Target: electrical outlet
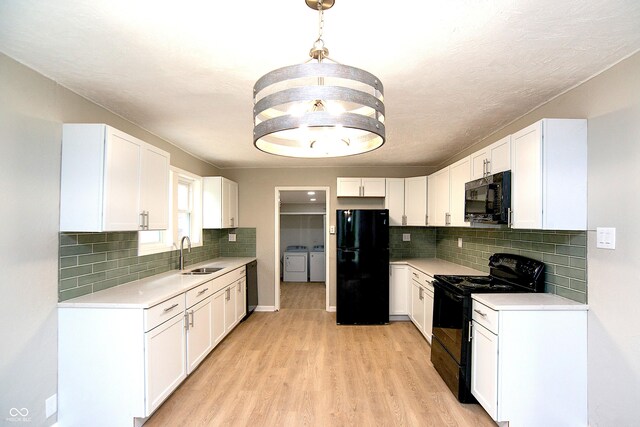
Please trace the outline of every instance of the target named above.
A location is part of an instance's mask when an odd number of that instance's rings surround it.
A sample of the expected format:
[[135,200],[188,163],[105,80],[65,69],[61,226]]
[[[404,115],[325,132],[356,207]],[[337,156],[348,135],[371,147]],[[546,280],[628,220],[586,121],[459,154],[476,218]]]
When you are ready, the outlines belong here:
[[236,242],[236,234],[234,233],[229,233],[229,242]]
[[458,248],[462,248],[463,246],[463,242],[462,238],[458,238]]
[[48,418],[53,415],[57,412],[57,394],[55,394],[46,399],[45,404],[45,414],[46,418]]
[[403,233],[402,237],[404,242],[412,241],[411,240],[411,238],[410,233]]

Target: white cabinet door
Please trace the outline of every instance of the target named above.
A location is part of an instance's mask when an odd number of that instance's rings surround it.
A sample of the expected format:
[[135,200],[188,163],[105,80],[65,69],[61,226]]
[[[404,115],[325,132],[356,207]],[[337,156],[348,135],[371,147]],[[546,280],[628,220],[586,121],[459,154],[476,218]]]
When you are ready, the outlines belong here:
[[366,197],[385,197],[386,184],[384,183],[386,182],[385,178],[362,178],[363,196]]
[[421,333],[424,333],[424,320],[425,312],[424,293],[424,289],[416,282],[412,280],[411,282],[412,304],[412,314],[411,318],[414,323]]
[[417,177],[405,178],[405,196],[404,205],[406,221],[405,220],[405,225],[412,226],[427,226],[427,177],[425,176]]
[[465,185],[470,179],[470,165],[469,156],[457,162],[450,166],[450,176],[449,189],[450,193],[449,220],[449,225],[459,227],[470,226],[470,223],[464,221],[465,191]]
[[104,208],[103,231],[135,231],[140,228],[141,218],[139,209],[141,166],[141,153],[142,149],[140,141],[123,133],[107,127],[106,144],[106,155],[104,185]]
[[226,289],[222,289],[212,296],[212,308],[213,312],[212,319],[212,332],[214,345],[220,342],[224,337],[226,332],[225,323],[226,294],[227,296]]
[[361,178],[345,177],[346,178],[338,177],[337,180],[337,197],[361,197]]
[[246,314],[246,278],[242,278],[236,282],[234,289],[236,296],[236,307],[235,311],[238,323],[242,320]]
[[230,332],[237,323],[236,308],[236,290],[234,285],[230,285],[230,286],[226,288],[225,307],[225,333]]
[[239,226],[238,195],[238,187],[237,183],[220,176],[214,177],[203,177],[203,228],[210,229],[216,229],[235,228]]
[[434,296],[433,292],[429,289],[425,288],[424,293],[424,308],[425,312],[424,317],[424,328],[423,332],[428,342],[431,344],[432,338],[433,312]]
[[186,345],[184,321],[184,316],[180,314],[145,334],[145,415],[150,415],[186,377]]
[[141,186],[140,193],[141,201],[140,210],[146,213],[146,224],[149,230],[159,230],[168,228],[169,192],[169,157],[167,153],[150,146],[146,146],[142,151],[142,157]]
[[450,195],[449,188],[449,167],[448,167],[436,172],[428,177],[428,225],[433,226],[442,226],[449,225],[450,220],[449,213],[449,199]]
[[408,304],[409,298],[409,288],[408,290],[409,283],[408,274],[409,268],[405,265],[390,265],[390,294],[389,299],[390,303],[389,312],[390,315],[405,315],[409,314]]
[[491,417],[495,420],[497,419],[498,385],[498,337],[486,328],[474,321],[472,323],[472,346],[471,387],[472,393]]
[[186,310],[186,321],[188,322],[187,337],[187,355],[188,373],[192,372],[209,353],[213,349],[214,341],[212,328],[213,314],[213,302],[211,296]]
[[542,122],[538,122],[514,134],[512,138],[512,228],[537,229],[542,229]]
[[490,152],[488,147],[483,149],[470,155],[470,162],[471,172],[470,176],[471,180],[480,179],[487,175],[487,164],[490,160]]
[[405,178],[387,178],[386,181],[385,209],[389,209],[389,226],[399,226],[404,225],[405,210]]
[[511,135],[503,138],[489,146],[488,149],[489,154],[487,158],[489,163],[487,169],[487,174],[494,174],[506,171],[511,169]]

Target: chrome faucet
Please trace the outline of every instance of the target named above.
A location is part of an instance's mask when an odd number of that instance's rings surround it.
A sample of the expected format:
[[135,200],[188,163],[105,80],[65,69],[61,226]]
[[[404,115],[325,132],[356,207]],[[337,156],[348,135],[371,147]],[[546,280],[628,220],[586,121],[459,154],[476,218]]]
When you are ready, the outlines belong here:
[[184,243],[185,239],[187,240],[188,244],[188,250],[190,254],[191,248],[191,242],[189,237],[185,235],[185,236],[182,237],[180,245],[179,266],[179,270],[184,270],[184,253],[183,255],[184,249]]

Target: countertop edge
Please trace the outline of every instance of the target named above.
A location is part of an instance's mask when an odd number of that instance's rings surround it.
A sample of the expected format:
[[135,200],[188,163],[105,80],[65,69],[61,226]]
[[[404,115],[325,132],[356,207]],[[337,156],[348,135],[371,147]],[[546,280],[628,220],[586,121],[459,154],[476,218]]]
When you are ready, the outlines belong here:
[[[589,304],[583,304],[563,297],[555,294],[545,293],[525,293],[511,294],[507,293],[499,294],[482,293],[480,294],[472,294],[472,299],[479,302],[496,311],[589,311]],[[504,301],[512,298],[513,302]]]
[[[420,271],[425,274],[432,276],[439,274],[452,275],[466,275],[487,276],[488,273],[473,269],[473,268],[458,264],[438,258],[409,258],[405,259],[398,259],[390,260],[389,265],[407,265]],[[439,272],[433,270],[441,267],[443,267],[447,270],[442,270]],[[427,264],[433,264],[430,266]]]

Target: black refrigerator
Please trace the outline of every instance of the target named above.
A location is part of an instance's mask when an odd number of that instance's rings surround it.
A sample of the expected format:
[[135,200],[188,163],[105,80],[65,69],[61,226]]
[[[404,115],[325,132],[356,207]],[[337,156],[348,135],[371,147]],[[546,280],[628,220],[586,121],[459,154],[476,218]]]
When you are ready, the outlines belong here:
[[337,210],[337,323],[343,325],[366,324],[389,324],[389,217],[388,210]]

